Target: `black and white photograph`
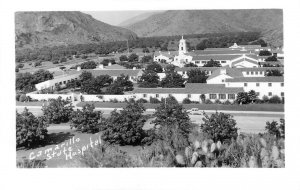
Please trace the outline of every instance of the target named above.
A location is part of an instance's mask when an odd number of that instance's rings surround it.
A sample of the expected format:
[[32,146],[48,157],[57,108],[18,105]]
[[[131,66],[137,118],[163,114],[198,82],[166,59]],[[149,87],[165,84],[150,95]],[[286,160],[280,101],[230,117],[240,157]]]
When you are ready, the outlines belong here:
[[[85,175],[84,171],[99,172],[107,177],[112,172],[124,177],[127,171],[141,176],[145,173],[152,175],[169,168],[174,175],[184,172],[186,181],[188,170],[194,173],[203,173],[210,172],[207,177],[214,173],[230,171],[242,175],[251,172],[253,183],[256,173],[266,172],[292,176],[288,171],[300,166],[286,160],[290,155],[292,147],[299,147],[299,143],[289,147],[286,143],[292,139],[299,141],[299,133],[288,131],[297,126],[296,119],[293,115],[298,111],[297,94],[288,90],[297,87],[297,73],[289,74],[287,67],[298,65],[297,55],[290,57],[289,49],[297,49],[296,40],[292,47],[285,37],[298,38],[288,35],[290,22],[296,22],[300,19],[290,20],[286,6],[250,6],[236,7],[232,5],[212,7],[211,2],[206,2],[210,7],[202,6],[200,1],[193,1],[195,6],[180,6],[190,2],[176,1],[178,7],[166,6],[172,2],[144,1],[136,2],[135,8],[121,7],[126,2],[113,1],[107,4],[102,1],[89,8],[82,6],[52,9],[42,8],[23,9],[15,8],[10,13],[13,19],[8,22],[13,27],[10,31],[12,38],[8,38],[13,48],[9,57],[11,69],[2,69],[3,84],[9,81],[13,92],[9,96],[14,104],[5,103],[6,99],[1,97],[3,103],[13,111],[10,123],[3,123],[13,134],[9,141],[9,148],[14,154],[14,171],[23,173],[55,171],[73,170]],[[11,80],[5,80],[3,75],[11,75]],[[295,182],[295,175],[288,180]],[[153,4],[146,8],[144,3]],[[285,103],[291,103],[291,110]],[[156,2],[159,8],[153,8]],[[87,184],[87,189],[93,188]],[[270,176],[266,181],[271,181]]]

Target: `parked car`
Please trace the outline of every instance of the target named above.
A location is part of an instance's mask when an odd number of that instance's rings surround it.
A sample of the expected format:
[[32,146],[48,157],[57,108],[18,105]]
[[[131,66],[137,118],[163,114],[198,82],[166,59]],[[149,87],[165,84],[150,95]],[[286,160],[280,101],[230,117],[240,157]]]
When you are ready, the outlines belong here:
[[189,110],[186,111],[190,114],[193,115],[201,115],[202,113],[202,111],[197,108],[193,108]]

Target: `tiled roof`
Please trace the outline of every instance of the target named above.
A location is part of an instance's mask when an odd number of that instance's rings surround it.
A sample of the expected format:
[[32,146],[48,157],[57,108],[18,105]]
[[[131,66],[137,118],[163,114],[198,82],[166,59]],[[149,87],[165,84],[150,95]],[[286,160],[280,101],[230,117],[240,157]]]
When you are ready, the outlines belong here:
[[240,47],[251,48],[261,48],[261,45],[239,45]]
[[197,69],[209,71],[213,71],[220,68],[221,67],[185,67],[181,68],[177,67],[175,69],[176,72],[181,71],[189,71],[195,69]]
[[258,65],[258,62],[256,62],[250,59],[246,58],[241,58],[243,59],[240,59],[236,61],[232,62],[232,64],[233,66],[244,61],[245,61]]
[[193,60],[212,60],[210,59],[217,60],[231,60],[235,59],[239,57],[241,57],[241,55],[195,55],[197,56],[193,56]]
[[84,70],[90,72],[91,72],[93,76],[107,75],[112,76],[121,76],[119,75],[124,74],[125,76],[129,75],[127,76],[138,76],[139,73],[142,73],[142,70],[138,69],[135,70],[131,69],[118,70],[114,69],[110,70],[106,69],[102,69],[104,70]]
[[284,78],[282,77],[241,77],[239,78],[234,78],[224,80],[227,82],[283,82],[284,80]]
[[207,80],[209,80],[218,76],[221,75],[221,70],[224,69],[226,70],[226,75],[227,75],[233,78],[239,77],[243,77],[243,75],[241,71],[237,69],[233,68],[220,68],[216,70],[212,72],[212,73],[208,78]]
[[114,65],[103,67],[106,69],[115,69],[122,70],[126,69],[126,68],[122,66],[117,64],[112,64]]
[[284,67],[256,67],[254,68],[235,68],[243,72],[246,71],[261,71],[272,70],[276,70],[274,69],[282,71],[284,70]]
[[154,56],[158,56],[161,55],[165,56],[169,58],[171,58],[177,55],[178,55],[178,51],[170,51],[166,52],[156,52],[155,51]]
[[223,50],[196,50],[188,53],[190,53],[194,55],[237,55],[248,54],[252,54],[255,52],[253,51],[244,51],[233,49],[235,50],[230,49],[227,49]]
[[224,84],[214,84],[196,83],[187,83],[185,87],[186,88],[135,88],[132,93],[156,94],[198,94],[217,93],[233,93],[244,92],[243,88],[231,87],[227,87],[226,88]]

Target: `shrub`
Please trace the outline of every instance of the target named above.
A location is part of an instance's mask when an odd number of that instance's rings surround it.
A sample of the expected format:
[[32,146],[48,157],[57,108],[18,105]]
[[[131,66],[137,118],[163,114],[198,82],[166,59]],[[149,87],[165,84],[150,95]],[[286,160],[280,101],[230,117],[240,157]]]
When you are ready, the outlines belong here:
[[269,100],[269,103],[279,104],[282,103],[281,98],[279,96],[275,95],[276,96],[272,96]]
[[63,100],[62,97],[58,97],[57,99],[50,99],[48,103],[48,105],[44,105],[42,108],[43,113],[46,117],[50,123],[58,124],[62,122],[68,122],[69,120],[69,118],[73,110],[73,107],[70,100]]
[[74,128],[78,131],[90,133],[94,133],[99,132],[100,128],[100,126],[103,120],[102,113],[101,111],[94,111],[95,108],[94,105],[93,105],[88,104],[84,105],[82,110],[77,109],[77,111],[73,111],[70,116],[71,124],[71,129]]
[[115,97],[114,99],[110,99],[110,102],[114,103],[118,103],[119,102]]
[[45,117],[43,116],[39,117],[35,117],[31,112],[30,113],[26,107],[23,112],[21,114],[17,113],[16,114],[16,143],[17,147],[25,146],[26,147],[31,147],[37,145],[40,141],[44,139],[47,134],[47,130],[48,124]]
[[212,104],[213,103],[210,99],[206,99],[204,103],[207,104]]
[[214,103],[217,104],[222,104],[222,102],[218,99],[216,99]]
[[16,94],[16,101],[19,101],[20,99],[21,94]]
[[84,155],[84,156],[81,157],[80,161],[85,165],[92,168],[98,168],[103,167],[107,168],[124,167],[132,167],[134,166],[132,158],[124,152],[116,148],[116,147],[104,145],[100,144],[102,145],[99,145],[95,148],[91,148],[86,151]]
[[136,102],[128,102],[125,108],[119,112],[115,111],[117,110],[112,111],[110,116],[105,122],[101,130],[102,132],[102,136],[103,140],[111,144],[128,145],[140,145],[142,140],[144,136],[143,126],[146,121],[145,116],[142,115],[145,109],[140,103]]
[[150,97],[150,103],[153,104],[158,104],[162,102],[160,100],[156,98]]
[[264,103],[269,103],[269,97],[265,95],[262,97],[263,104]]
[[276,138],[285,138],[285,121],[284,119],[280,119],[280,125],[278,125],[277,121],[267,122],[266,121],[266,125],[265,129],[267,132],[268,133],[272,135],[276,136]]
[[19,97],[19,101],[22,102],[24,102],[28,100],[26,94],[21,94]]
[[232,115],[223,113],[221,112],[217,112],[209,116],[204,112],[203,116],[204,114],[203,122],[200,127],[203,132],[208,134],[213,141],[215,142],[219,141],[223,142],[227,140],[231,140],[231,138],[236,139],[238,135],[237,130],[238,132],[238,128],[236,126],[236,121],[234,120]]
[[17,161],[17,165],[16,163],[17,168],[44,168],[46,167],[45,160],[41,160],[35,159],[32,160],[26,159],[23,158],[21,161]]
[[15,68],[15,72],[19,72],[19,68]]
[[58,64],[60,62],[57,60],[52,61],[53,64]]
[[182,103],[185,104],[190,104],[191,102],[192,101],[188,98],[184,98],[186,99],[183,99]]
[[203,104],[204,103],[205,103],[206,96],[204,95],[206,94],[202,94],[201,93],[200,98]]
[[231,105],[232,104],[229,100],[225,100],[227,101],[223,102],[224,105]]
[[137,103],[147,103],[149,102],[145,99],[141,98],[137,100]]
[[237,95],[237,96],[236,100],[238,104],[245,104],[249,103],[249,97],[247,92],[239,92]]

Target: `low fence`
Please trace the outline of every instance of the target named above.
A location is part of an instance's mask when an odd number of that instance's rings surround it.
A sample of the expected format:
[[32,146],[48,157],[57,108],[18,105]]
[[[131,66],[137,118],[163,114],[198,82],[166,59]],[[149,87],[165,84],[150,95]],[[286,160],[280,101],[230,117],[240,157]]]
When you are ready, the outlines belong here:
[[73,95],[56,94],[39,94],[29,93],[25,95],[28,96],[31,98],[39,101],[53,99],[58,99],[56,98],[60,97],[64,100],[66,100],[68,98],[72,100],[74,99]]

